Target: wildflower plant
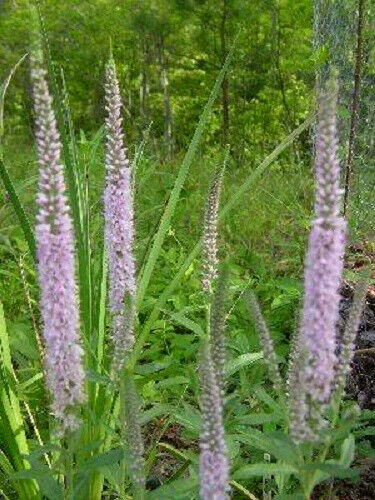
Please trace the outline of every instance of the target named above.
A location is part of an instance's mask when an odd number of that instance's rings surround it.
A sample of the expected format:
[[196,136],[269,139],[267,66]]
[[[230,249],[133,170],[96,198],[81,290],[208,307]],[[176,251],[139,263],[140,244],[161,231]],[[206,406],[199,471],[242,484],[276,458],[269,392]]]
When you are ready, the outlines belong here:
[[[258,331],[268,368],[279,402],[272,401],[261,389],[257,396],[277,407],[282,419],[283,433],[261,433],[254,428],[248,438],[243,436],[241,440],[272,454],[277,463],[247,465],[238,470],[234,477],[242,480],[260,474],[267,476],[274,475],[279,493],[286,494],[289,487],[288,478],[292,475],[298,479],[300,488],[294,491],[295,498],[309,499],[315,486],[320,482],[331,477],[355,477],[355,472],[349,469],[354,456],[354,439],[353,430],[356,424],[356,410],[341,412],[344,389],[352,358],[354,341],[357,332],[367,286],[365,278],[360,281],[355,292],[350,314],[342,337],[338,336],[337,327],[339,316],[340,287],[343,271],[343,260],[345,244],[345,222],[340,214],[341,204],[340,171],[337,148],[336,107],[337,92],[336,79],[332,77],[326,90],[318,99],[318,119],[315,150],[315,215],[312,223],[305,266],[305,290],[300,322],[291,346],[287,382],[283,384],[272,340],[254,294],[249,294],[247,298],[251,315]],[[338,456],[335,434],[339,428],[344,429]]]
[[39,164],[39,177],[37,201],[38,208],[36,228],[36,235],[38,270],[41,293],[41,310],[43,322],[43,335],[46,348],[45,364],[46,368],[46,380],[52,399],[52,413],[61,422],[62,430],[74,430],[78,425],[77,419],[72,412],[76,406],[84,401],[84,374],[82,361],[83,353],[79,337],[79,315],[74,265],[74,239],[72,223],[67,200],[63,166],[60,159],[61,145],[50,94],[46,78],[40,39],[36,35],[31,52],[31,81],[33,90],[35,121],[35,131]]
[[280,390],[282,385],[282,381],[279,368],[278,361],[275,350],[273,341],[270,334],[268,327],[263,316],[258,302],[253,292],[248,292],[246,295],[247,302],[250,312],[255,324],[260,337],[261,344],[264,354],[265,360],[268,366],[269,374],[274,386],[275,390]]
[[109,307],[112,317],[112,339],[114,347],[113,362],[113,369],[115,373],[121,370],[127,355],[133,346],[134,342],[134,313],[136,293],[135,264],[133,255],[134,235],[134,229],[133,196],[131,182],[131,170],[124,145],[121,123],[121,98],[114,60],[110,57],[106,69],[105,95],[107,116],[106,121],[106,186],[104,196],[105,235],[109,265]]
[[121,125],[121,99],[115,64],[112,54],[107,64],[105,89],[107,118],[106,119],[106,185],[104,197],[105,236],[109,265],[109,308],[112,318],[112,336],[113,350],[112,373],[115,380],[120,380],[120,403],[123,407],[122,420],[123,436],[130,453],[130,473],[137,498],[142,498],[145,485],[143,451],[143,441],[140,423],[140,406],[133,375],[127,371],[126,365],[134,343],[135,310],[136,290],[135,261],[133,256],[134,230],[133,196],[131,182],[131,172],[123,140],[124,136]]
[[[340,172],[337,148],[336,106],[337,90],[332,79],[326,95],[320,96],[318,106],[318,124],[316,134],[315,161],[316,190],[315,199],[315,216],[310,234],[308,251],[305,268],[305,295],[299,335],[298,334],[299,350],[306,358],[298,376],[300,381],[290,389],[303,392],[304,400],[299,411],[303,412],[297,421],[291,420],[291,431],[296,437],[300,435],[310,439],[319,438],[319,433],[324,424],[324,411],[331,401],[337,361],[336,352],[336,324],[338,319],[340,295],[339,289],[342,278],[345,241],[345,222],[340,213],[341,192],[340,185]],[[291,398],[292,404],[298,400],[292,393]]]
[[[193,498],[227,500],[235,489],[247,498],[255,498],[249,490],[254,476],[263,476],[278,493],[308,500],[316,484],[331,477],[352,477],[350,467],[354,454],[354,411],[341,412],[345,381],[353,355],[353,346],[366,288],[365,281],[358,286],[345,332],[341,338],[335,333],[346,226],[340,215],[341,196],[337,155],[335,91],[333,86],[320,98],[316,151],[316,201],[305,271],[305,296],[300,325],[291,357],[288,385],[283,382],[283,364],[254,294],[247,295],[250,313],[260,335],[262,353],[244,352],[228,354],[239,351],[241,332],[230,332],[226,322],[230,299],[230,266],[219,266],[218,225],[276,157],[312,122],[311,117],[292,132],[246,179],[220,210],[220,194],[225,167],[218,168],[213,175],[200,239],[165,288],[149,298],[148,288],[188,173],[232,57],[233,48],[217,78],[179,171],[174,185],[141,267],[136,274],[136,239],[134,207],[139,170],[132,163],[124,140],[119,79],[112,54],[105,70],[105,124],[90,141],[82,134],[78,146],[68,106],[66,86],[61,93],[41,16],[33,9],[33,36],[30,60],[39,174],[35,234],[1,158],[0,171],[20,223],[39,277],[44,359],[15,357],[0,303],[0,445],[1,493],[15,499],[86,499],[117,498],[152,499]],[[160,315],[168,312],[168,304],[177,286],[185,280],[202,249],[202,266],[199,310],[205,310],[204,322],[190,320],[179,310],[174,318],[194,333],[193,346],[199,345],[198,367],[190,372],[192,378],[167,376],[164,385],[187,384],[177,404],[153,404],[145,410],[142,399],[164,390],[156,375],[168,365],[152,361],[153,343],[160,330]],[[102,209],[93,215],[90,169],[97,159],[104,138],[105,158],[100,158],[105,183]],[[161,450],[166,450],[179,464],[161,486],[153,490],[152,475]],[[181,443],[196,439],[197,445],[186,450],[164,441],[167,430],[180,431],[184,425],[190,434],[182,435]],[[249,374],[248,365],[265,360],[272,385],[268,392],[257,374]],[[267,454],[271,461],[245,465],[238,459],[244,448],[253,461],[255,448]],[[45,401],[41,383],[47,385],[51,411],[40,411]],[[27,389],[38,382],[38,398],[29,398]],[[233,390],[232,375],[238,376],[241,386],[239,391]],[[165,337],[165,350],[170,348],[169,332]],[[270,411],[259,411],[259,401]],[[226,151],[224,167],[230,157]]]
[[202,283],[204,292],[207,296],[206,309],[207,324],[200,351],[199,368],[201,391],[201,403],[202,425],[200,437],[200,497],[204,500],[214,499],[219,500],[224,500],[228,498],[229,486],[228,487],[229,471],[228,451],[225,439],[223,415],[224,377],[225,356],[226,346],[224,329],[225,325],[225,296],[226,280],[223,274],[215,294],[214,288],[218,273],[218,244],[217,240],[218,232],[218,213],[222,180],[226,160],[223,166],[215,171],[210,187],[205,217],[203,237],[203,278]]

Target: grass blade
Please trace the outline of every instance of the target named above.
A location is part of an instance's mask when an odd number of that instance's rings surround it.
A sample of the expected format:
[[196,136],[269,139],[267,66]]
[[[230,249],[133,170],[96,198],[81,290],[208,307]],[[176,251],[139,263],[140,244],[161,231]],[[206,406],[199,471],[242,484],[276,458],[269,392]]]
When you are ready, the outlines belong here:
[[198,147],[201,140],[204,128],[209,118],[214,102],[218,95],[221,85],[232,59],[236,42],[235,41],[220,72],[202,113],[187,152],[184,158],[164,212],[148,258],[142,275],[139,284],[137,299],[138,306],[142,303],[155,265],[160,253],[163,242],[166,234],[182,188]]
[[239,188],[235,191],[233,195],[222,209],[219,214],[220,219],[224,218],[240,200],[241,198],[246,192],[258,179],[268,167],[287,147],[291,145],[298,136],[312,124],[315,118],[315,113],[311,113],[305,121],[303,122],[286,137],[253,171]]
[[0,141],[4,133],[4,108],[5,96],[7,89],[14,74],[18,68],[22,63],[25,59],[28,54],[24,54],[12,68],[9,73],[7,77],[0,87]]
[[25,59],[28,54],[24,54],[12,68],[7,77],[0,87],[0,177],[1,177],[14,209],[19,221],[29,248],[31,254],[35,259],[35,238],[25,211],[19,199],[2,158],[2,139],[4,132],[4,104],[6,91],[15,72]]
[[7,170],[4,163],[0,157],[0,176],[3,182],[18,219],[23,232],[31,254],[34,259],[36,258],[35,245],[35,238],[29,220],[23,207],[16,192],[15,188],[10,178]]
[[[29,451],[25,431],[24,422],[18,399],[8,381],[13,373],[8,333],[6,327],[2,303],[0,301],[0,402],[0,418],[1,424],[0,431],[0,435],[4,434],[5,440],[1,440],[7,445],[10,456],[8,462],[12,462],[16,470],[21,470],[28,469],[29,465],[27,461],[24,457],[28,455]],[[39,498],[37,491],[37,486],[35,480],[29,480],[23,482],[20,486],[24,491],[24,498]]]

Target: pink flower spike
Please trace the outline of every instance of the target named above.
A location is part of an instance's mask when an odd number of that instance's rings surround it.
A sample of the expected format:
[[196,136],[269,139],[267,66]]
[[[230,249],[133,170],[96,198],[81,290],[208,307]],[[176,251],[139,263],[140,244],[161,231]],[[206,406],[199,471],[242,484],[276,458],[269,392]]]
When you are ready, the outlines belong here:
[[60,159],[61,144],[48,87],[40,48],[36,47],[31,56],[31,81],[33,90],[34,102],[37,150],[39,162],[39,178],[37,199],[38,211],[36,218],[36,237],[39,281],[41,292],[41,312],[44,325],[43,334],[46,350],[45,360],[47,384],[53,399],[52,412],[61,423],[62,430],[73,430],[79,425],[79,421],[73,413],[74,407],[84,401],[84,372],[82,364],[82,351],[79,341],[79,317],[74,268],[74,241],[72,225],[66,196],[63,168]]
[[106,68],[106,77],[105,92],[107,116],[106,121],[107,133],[106,156],[106,185],[104,197],[105,236],[109,262],[109,306],[112,317],[112,337],[114,348],[113,370],[116,374],[123,366],[127,355],[134,345],[134,313],[136,290],[135,263],[133,255],[134,223],[133,195],[131,185],[131,172],[124,145],[121,124],[121,100],[119,86],[114,62],[111,57]]

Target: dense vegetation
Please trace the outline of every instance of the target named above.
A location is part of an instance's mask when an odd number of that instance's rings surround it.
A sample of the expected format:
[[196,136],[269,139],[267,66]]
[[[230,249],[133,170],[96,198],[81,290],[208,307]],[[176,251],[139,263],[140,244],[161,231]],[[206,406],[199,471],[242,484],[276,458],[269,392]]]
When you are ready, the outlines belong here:
[[[358,270],[374,264],[374,151],[374,88],[375,54],[373,5],[362,0],[324,1],[263,0],[258,2],[235,0],[148,0],[69,2],[44,1],[40,6],[45,61],[63,146],[63,155],[77,242],[77,261],[83,342],[87,357],[88,406],[83,410],[85,428],[75,441],[58,440],[49,410],[50,396],[44,384],[44,337],[39,302],[41,293],[29,238],[16,207],[19,198],[33,231],[35,224],[38,163],[34,148],[34,111],[28,57],[23,60],[7,83],[6,77],[29,48],[32,26],[28,1],[4,1],[0,6],[0,54],[1,60],[0,125],[1,157],[18,197],[14,196],[6,180],[0,192],[0,296],[5,318],[0,314],[3,409],[0,415],[0,492],[7,498],[106,498],[130,498],[131,465],[124,451],[121,424],[128,407],[122,413],[111,379],[111,318],[106,312],[106,256],[103,250],[103,192],[105,181],[105,71],[111,49],[116,64],[123,105],[122,116],[128,154],[134,170],[135,224],[135,257],[139,284],[136,344],[132,376],[142,404],[141,421],[144,436],[148,498],[195,498],[197,488],[200,380],[196,368],[206,300],[202,291],[200,250],[195,246],[202,234],[206,200],[213,172],[224,163],[218,256],[225,263],[226,285],[227,347],[225,417],[226,441],[233,474],[232,498],[258,498],[262,495],[297,498],[301,486],[335,477],[353,481],[362,471],[349,469],[353,460],[372,459],[373,405],[359,410],[354,401],[345,399],[340,416],[333,416],[335,428],[320,467],[313,463],[322,450],[308,449],[312,463],[296,472],[294,443],[284,434],[288,419],[285,402],[272,383],[246,297],[250,288],[257,294],[269,325],[283,379],[287,377],[287,362],[303,295],[302,275],[314,198],[313,164],[316,80],[326,80],[326,67],[334,65],[339,72],[339,155],[344,176],[350,150],[353,154],[348,211],[350,229],[345,260],[344,280],[351,286],[361,281]],[[358,59],[358,9],[361,4],[363,18],[357,122],[353,132],[353,100]],[[75,206],[72,173],[78,177],[77,195],[83,203]],[[22,427],[21,438],[10,439],[17,422]],[[337,485],[323,483],[322,495]],[[11,410],[16,421],[5,426]],[[368,293],[373,293],[373,274]]]

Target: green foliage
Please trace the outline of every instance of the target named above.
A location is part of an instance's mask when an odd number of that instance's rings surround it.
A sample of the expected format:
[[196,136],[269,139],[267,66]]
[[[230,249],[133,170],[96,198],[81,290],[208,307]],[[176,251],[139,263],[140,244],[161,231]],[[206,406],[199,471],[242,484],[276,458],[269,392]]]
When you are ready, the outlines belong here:
[[[262,302],[283,374],[302,293],[301,274],[312,201],[311,145],[308,132],[313,120],[314,71],[325,53],[313,54],[311,43],[311,1],[249,2],[230,0],[226,2],[166,0],[69,2],[41,2],[42,35],[60,133],[77,245],[77,265],[88,397],[81,414],[84,424],[69,444],[56,435],[44,383],[43,353],[40,336],[39,292],[35,277],[33,225],[37,167],[31,145],[32,113],[25,65],[18,66],[26,48],[30,30],[28,1],[4,1],[0,7],[0,50],[4,71],[0,93],[0,131],[4,130],[0,172],[5,188],[0,194],[0,294],[7,320],[0,313],[0,494],[12,499],[61,498],[68,492],[73,499],[130,498],[129,458],[122,443],[119,396],[109,377],[110,362],[109,321],[106,314],[107,264],[103,240],[102,193],[104,178],[102,79],[111,37],[123,94],[126,137],[134,171],[137,239],[136,248],[139,280],[137,342],[130,366],[143,407],[140,420],[146,440],[146,466],[149,482],[145,498],[198,498],[199,384],[195,362],[205,323],[199,259],[205,196],[212,170],[222,161],[226,136],[230,152],[223,192],[220,251],[230,270],[227,326],[228,360],[225,368],[228,392],[225,402],[225,426],[232,467],[232,494],[247,498],[261,497],[265,488],[283,498],[307,498],[316,484],[331,478],[353,479],[357,472],[350,467],[357,455],[373,458],[371,415],[363,412],[359,415],[345,402],[325,443],[327,449],[297,449],[287,436],[288,419],[284,396],[274,393],[266,382],[263,357],[258,339],[241,299],[247,288],[254,289]],[[366,237],[370,218],[362,215],[361,224],[351,221],[358,237]],[[225,81],[229,87],[229,127],[225,130],[223,116]],[[372,175],[369,167],[364,187],[370,192]],[[151,491],[154,476],[162,485]],[[234,49],[227,53],[237,35]]]
[[13,184],[9,176],[8,172],[2,159],[0,157],[0,177],[1,177],[8,195],[13,206],[23,232],[28,245],[31,256],[35,259],[35,238],[25,211],[20,201]]

